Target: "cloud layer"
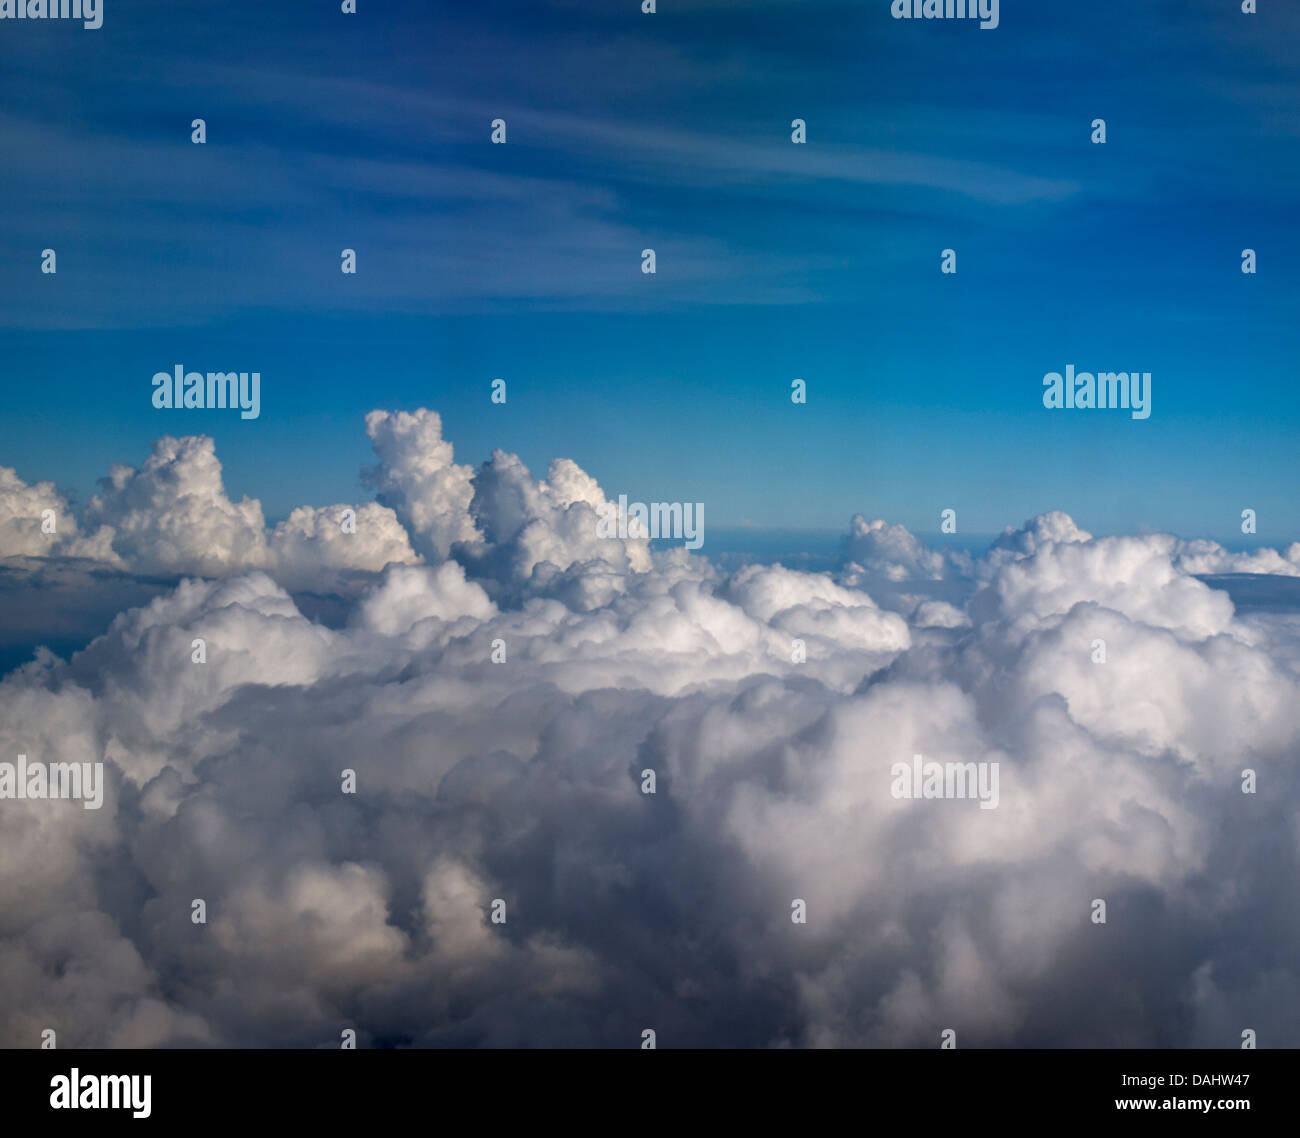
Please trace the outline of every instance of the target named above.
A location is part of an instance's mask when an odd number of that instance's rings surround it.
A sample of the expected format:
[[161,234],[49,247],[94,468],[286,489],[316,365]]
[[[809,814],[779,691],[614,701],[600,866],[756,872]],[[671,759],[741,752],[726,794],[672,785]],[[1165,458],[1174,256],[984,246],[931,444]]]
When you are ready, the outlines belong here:
[[[724,575],[703,557],[595,535],[600,486],[566,459],[539,478],[502,451],[477,468],[457,464],[433,411],[368,415],[378,503],[301,508],[270,529],[256,500],[229,501],[211,440],[160,438],[142,467],[115,466],[80,520],[55,489],[0,468],[0,549],[19,590],[55,573],[184,575],[145,602],[128,594],[107,632],[66,660],[46,651],[0,681],[1,757],[104,763],[110,789],[99,812],[68,802],[0,801],[6,853],[0,871],[0,1045],[33,1046],[52,1027],[62,1046],[335,1046],[347,1027],[366,1045],[637,1046],[648,1027],[662,1046],[935,1046],[948,1027],[964,1046],[1237,1046],[1249,1027],[1264,1046],[1298,1046],[1297,882],[1300,614],[1243,612],[1196,573],[1300,573],[1297,548],[1247,557],[1162,535],[1095,539],[1057,512],[1008,532],[979,562],[927,549],[902,527],[854,518],[837,575],[755,565]],[[917,754],[938,762],[999,763],[1000,805],[893,798],[890,767]],[[346,582],[328,621],[305,611],[296,590]],[[57,534],[42,533],[43,509],[59,516]]]

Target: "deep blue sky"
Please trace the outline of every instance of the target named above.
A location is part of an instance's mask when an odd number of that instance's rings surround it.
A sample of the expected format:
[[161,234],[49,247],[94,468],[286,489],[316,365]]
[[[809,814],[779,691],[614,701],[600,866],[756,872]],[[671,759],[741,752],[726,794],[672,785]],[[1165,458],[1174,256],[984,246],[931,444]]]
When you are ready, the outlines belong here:
[[[613,495],[706,502],[708,523],[842,528],[855,511],[930,532],[946,506],[977,534],[1059,507],[1096,533],[1161,529],[1231,538],[1243,507],[1258,510],[1262,537],[1300,538],[1299,358],[1300,6],[1268,1],[1251,17],[1233,0],[1003,2],[997,31],[960,21],[892,21],[888,1],[665,0],[651,17],[633,0],[423,5],[362,0],[351,17],[333,0],[305,4],[105,1],[102,30],[57,21],[0,23],[0,356],[5,369],[0,462],[88,497],[111,461],[142,462],[156,434],[213,434],[231,494],[261,497],[268,513],[362,497],[357,471],[372,460],[361,417],[372,407],[438,408],[460,461],[480,463],[495,446],[518,452],[540,475],[552,456],[573,457]],[[1153,416],[1139,423],[1120,412],[1045,412],[1041,376],[1070,364],[1153,373]],[[262,372],[262,416],[153,409],[150,376],[174,366]],[[341,248],[357,249],[360,274],[339,273]],[[939,274],[942,248],[958,250],[958,276]],[[789,403],[792,378],[808,380],[808,406]],[[57,277],[38,273],[44,247],[58,250]],[[489,121],[507,119],[509,144],[489,143]],[[207,119],[208,145],[190,144],[191,118]],[[1260,274],[1240,273],[1242,248],[1258,250]],[[507,406],[489,403],[489,381],[508,381]],[[1108,145],[1089,143],[1092,118],[1107,119]],[[792,118],[808,120],[809,144],[791,145]],[[643,247],[658,251],[657,276],[638,271]]]

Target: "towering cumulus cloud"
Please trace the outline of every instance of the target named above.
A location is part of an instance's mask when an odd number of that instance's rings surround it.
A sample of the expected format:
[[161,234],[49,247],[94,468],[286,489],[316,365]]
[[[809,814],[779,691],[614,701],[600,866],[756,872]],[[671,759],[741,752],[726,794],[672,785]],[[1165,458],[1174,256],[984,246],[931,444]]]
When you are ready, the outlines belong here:
[[[1296,797],[1300,789],[1300,619],[1278,607],[1239,610],[1206,573],[1296,575],[1296,549],[1243,556],[1166,536],[1094,538],[1057,511],[1010,530],[978,561],[928,549],[903,527],[855,517],[834,575],[754,564],[727,575],[699,555],[596,534],[603,490],[571,460],[555,460],[542,479],[502,451],[477,468],[456,464],[436,413],[371,412],[376,503],[301,508],[270,529],[256,500],[230,501],[211,440],[160,438],[142,467],[115,466],[79,520],[56,489],[0,468],[0,551],[9,592],[38,591],[58,572],[93,572],[122,590],[120,611],[87,646],[62,656],[43,649],[0,681],[0,759],[105,765],[103,808],[32,797],[0,799],[0,1045],[31,1047],[51,1028],[62,1046],[334,1046],[349,1027],[362,1045],[637,1046],[648,1027],[662,1046],[934,1046],[949,1027],[968,1045],[1236,1047],[1247,1027],[1267,1046],[1300,1046]],[[917,757],[946,769],[999,772],[995,808],[946,794],[897,795],[893,767]],[[328,621],[306,607],[300,590],[339,585]],[[58,533],[41,532],[44,509],[58,514]],[[152,573],[152,598],[131,590]]]
[[472,468],[454,463],[454,447],[442,438],[441,419],[436,412],[420,409],[414,413],[373,411],[366,417],[366,430],[380,459],[379,465],[364,472],[368,482],[377,490],[380,503],[393,507],[404,526],[414,535],[422,555],[438,558],[446,557],[453,543],[474,540],[478,536],[468,511],[473,494]]
[[[27,486],[11,468],[0,467],[0,557],[83,557],[147,574],[190,574],[220,576],[253,568],[269,569],[286,581],[301,584],[319,580],[331,570],[377,571],[390,563],[410,563],[418,560],[394,511],[376,503],[296,508],[283,522],[268,531],[260,502],[246,497],[236,504],[228,498],[212,439],[202,436],[179,438],[159,437],[142,468],[114,463],[86,510],[83,527],[90,536],[78,536],[77,520],[51,482]],[[43,532],[42,515],[47,509],[56,515],[55,531]]]

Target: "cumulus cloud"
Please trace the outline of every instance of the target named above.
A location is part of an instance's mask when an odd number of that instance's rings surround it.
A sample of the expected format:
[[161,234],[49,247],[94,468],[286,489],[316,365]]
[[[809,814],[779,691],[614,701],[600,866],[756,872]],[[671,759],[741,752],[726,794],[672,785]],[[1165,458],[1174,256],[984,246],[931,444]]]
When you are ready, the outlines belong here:
[[569,459],[552,461],[546,479],[536,480],[517,456],[498,450],[476,471],[470,510],[482,539],[456,547],[456,553],[504,599],[517,600],[527,596],[555,596],[574,608],[591,610],[604,606],[627,589],[627,574],[648,572],[652,562],[646,538],[601,536],[601,510],[608,502],[596,482]]
[[418,561],[406,532],[392,509],[371,502],[355,506],[340,504],[320,508],[305,506],[296,508],[270,532],[267,542],[268,554],[266,567],[285,583],[311,583],[330,571],[376,572],[391,564],[411,564]]
[[85,558],[121,565],[111,546],[112,532],[101,530],[88,538],[79,533],[76,518],[66,498],[51,481],[29,485],[21,479],[14,468],[0,466],[0,558],[38,557]]
[[[394,511],[376,503],[295,508],[287,518],[268,531],[260,502],[246,496],[236,503],[227,496],[213,440],[205,436],[176,437],[159,437],[141,468],[114,463],[87,508],[82,522],[90,536],[79,536],[75,516],[51,482],[27,486],[12,469],[0,467],[0,559],[78,557],[143,574],[188,574],[213,577],[264,568],[292,587],[335,582],[338,571],[376,572],[389,563],[415,563],[418,559]],[[52,510],[57,518],[57,534],[42,533],[43,512]]]
[[1078,527],[1070,516],[1062,511],[1054,510],[1028,520],[1018,529],[1007,526],[983,557],[979,568],[985,578],[1006,564],[1032,556],[1049,544],[1069,544],[1090,542],[1092,535]]
[[119,463],[112,466],[86,511],[87,524],[108,526],[113,534],[114,549],[125,562],[145,572],[192,572],[209,576],[267,562],[265,524],[260,503],[246,497],[236,504],[227,498],[213,441],[201,435],[177,439],[166,435],[155,442],[151,454],[140,469]]
[[1300,577],[1300,542],[1290,543],[1284,552],[1266,548],[1243,552],[1230,552],[1217,543],[1207,539],[1178,542],[1176,559],[1179,569],[1189,574],[1206,575],[1240,573]]
[[[1300,621],[1294,613],[1238,613],[1228,595],[1198,579],[1210,551],[1159,535],[1095,539],[1057,512],[1007,532],[978,563],[929,550],[902,527],[855,518],[838,575],[754,565],[726,575],[700,557],[594,535],[604,492],[572,462],[556,460],[541,480],[503,451],[476,469],[456,465],[433,412],[369,415],[380,503],[356,509],[368,559],[346,552],[331,507],[300,512],[269,532],[256,502],[229,503],[210,443],[163,439],[144,469],[117,471],[88,515],[124,561],[213,570],[128,600],[102,636],[65,660],[46,651],[0,680],[0,758],[104,762],[109,790],[98,812],[68,802],[0,801],[7,851],[0,867],[0,1044],[29,1047],[51,1026],[64,1046],[335,1046],[346,1027],[365,1045],[636,1046],[651,1027],[661,1046],[925,1046],[951,1026],[965,1046],[1236,1046],[1246,1026],[1271,1046],[1300,1045],[1293,882],[1299,867]],[[893,796],[893,765],[917,755],[941,763],[999,764],[999,805]],[[341,620],[314,620],[282,571],[313,559],[366,570],[362,593],[340,597]],[[56,492],[4,482],[7,517],[21,519]],[[49,558],[23,523],[0,529],[25,558]],[[908,603],[882,607],[877,582],[907,588]],[[962,598],[924,595],[960,575]],[[1095,898],[1107,900],[1107,924],[1089,920]],[[206,901],[208,923],[191,922],[193,900]],[[807,924],[791,922],[793,901],[807,904]]]
[[973,600],[973,611],[983,618],[996,618],[1018,626],[1041,623],[1069,612],[1075,605],[1091,601],[1134,619],[1198,638],[1227,630],[1235,611],[1229,597],[1176,568],[1173,561],[1177,540],[1165,534],[1128,538],[1105,538],[1092,541],[1045,542],[1033,555],[1008,562],[996,571],[988,587]]
[[472,467],[454,464],[454,446],[442,438],[441,416],[422,408],[413,413],[374,410],[366,416],[366,431],[381,462],[363,472],[368,483],[376,489],[379,502],[394,509],[403,525],[416,541],[419,553],[433,560],[444,559],[455,542],[475,540],[478,536],[468,509],[473,496]]
[[946,572],[944,555],[928,548],[903,526],[876,519],[869,522],[859,513],[852,518],[849,531],[842,544],[847,571],[878,576],[896,582],[911,579],[941,579]]

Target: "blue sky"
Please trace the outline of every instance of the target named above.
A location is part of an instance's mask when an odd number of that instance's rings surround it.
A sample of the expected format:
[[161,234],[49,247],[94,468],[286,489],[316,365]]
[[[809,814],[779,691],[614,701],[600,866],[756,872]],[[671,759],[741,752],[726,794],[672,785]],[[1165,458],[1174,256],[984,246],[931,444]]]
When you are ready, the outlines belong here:
[[[105,2],[103,27],[4,22],[0,88],[0,352],[6,368],[0,462],[86,497],[112,461],[141,462],[158,433],[214,435],[231,493],[258,496],[273,519],[298,504],[358,499],[360,467],[372,461],[361,418],[372,407],[439,409],[460,461],[478,463],[500,446],[541,471],[553,456],[573,457],[613,495],[706,502],[709,524],[843,528],[856,511],[928,532],[950,506],[965,531],[984,534],[1058,507],[1096,533],[1154,530],[1232,538],[1242,508],[1257,509],[1261,538],[1300,538],[1297,361],[1300,245],[1293,191],[1300,172],[1300,11],[1275,3],[1248,17],[1231,1],[1040,5],[1003,0],[998,30],[960,21],[893,21],[887,0],[839,4],[666,0],[648,17],[634,0],[419,5],[362,0],[354,17],[329,0],[310,5]],[[1045,412],[1041,377],[1073,363],[1081,370],[1151,371],[1154,412],[1140,423],[1119,412]],[[262,417],[152,408],[150,377],[179,363],[195,370],[260,370]],[[38,273],[42,248],[58,250],[58,276]],[[357,249],[358,276],[338,272],[341,248]],[[508,120],[508,145],[489,144],[492,118]],[[957,276],[939,274],[940,250],[957,250]],[[1244,247],[1258,250],[1259,275],[1239,272]],[[191,118],[206,118],[208,144],[190,144]],[[507,379],[507,405],[488,402],[492,378]],[[789,402],[793,377],[808,381],[808,405]],[[790,143],[792,118],[808,121],[808,145]],[[1107,119],[1107,145],[1089,143],[1093,118]],[[657,250],[657,275],[638,271],[644,247]]]

